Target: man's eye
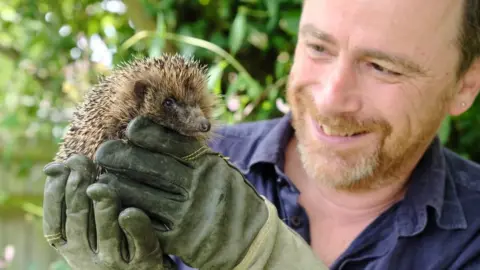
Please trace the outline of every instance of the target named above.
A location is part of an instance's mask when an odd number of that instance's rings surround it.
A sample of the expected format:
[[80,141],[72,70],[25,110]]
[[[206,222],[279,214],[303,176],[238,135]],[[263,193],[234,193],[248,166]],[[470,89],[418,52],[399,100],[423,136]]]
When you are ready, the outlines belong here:
[[310,54],[316,55],[323,54],[327,52],[325,47],[321,45],[311,43],[307,43],[306,45]]
[[323,46],[315,44],[307,44],[308,47],[316,51],[321,52],[325,51],[325,48]]
[[374,63],[370,63],[371,66],[378,71],[385,74],[389,75],[398,76],[402,75],[401,73],[393,71],[389,69],[385,68],[382,66],[378,64]]

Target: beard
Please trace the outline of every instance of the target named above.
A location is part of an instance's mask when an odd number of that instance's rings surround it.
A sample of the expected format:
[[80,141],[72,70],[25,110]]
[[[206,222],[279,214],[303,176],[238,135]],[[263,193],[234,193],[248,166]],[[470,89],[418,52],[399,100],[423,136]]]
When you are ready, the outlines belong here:
[[[404,180],[435,136],[443,117],[447,97],[441,97],[441,106],[437,103],[416,116],[419,124],[417,130],[412,130],[411,125],[399,134],[394,132],[393,126],[386,120],[379,118],[373,118],[365,119],[351,114],[343,113],[324,115],[317,109],[313,98],[306,88],[295,88],[289,83],[287,87],[287,98],[290,105],[292,116],[292,125],[295,131],[298,142],[297,147],[303,166],[308,176],[318,184],[339,190],[354,192],[362,192],[377,189]],[[321,124],[341,133],[369,133],[371,140],[364,144],[346,149],[339,149],[319,140],[312,134]]]

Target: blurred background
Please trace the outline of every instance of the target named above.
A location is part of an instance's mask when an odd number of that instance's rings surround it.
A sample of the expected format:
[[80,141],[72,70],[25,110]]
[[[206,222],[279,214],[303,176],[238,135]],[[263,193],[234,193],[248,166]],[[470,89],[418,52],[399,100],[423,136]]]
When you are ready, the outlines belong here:
[[[42,172],[43,166],[52,160],[75,106],[99,76],[108,74],[112,67],[135,56],[154,56],[165,52],[191,55],[210,66],[209,89],[222,96],[223,104],[217,114],[224,124],[278,117],[288,110],[283,93],[295,45],[301,0],[165,0],[161,1],[145,0],[104,1],[84,0],[0,0],[0,269],[69,269],[64,262],[47,244],[42,235],[42,196],[45,177]],[[439,132],[442,142],[458,153],[472,160],[480,161],[480,148],[473,143],[480,138],[478,100],[468,112],[459,117],[446,119]]]

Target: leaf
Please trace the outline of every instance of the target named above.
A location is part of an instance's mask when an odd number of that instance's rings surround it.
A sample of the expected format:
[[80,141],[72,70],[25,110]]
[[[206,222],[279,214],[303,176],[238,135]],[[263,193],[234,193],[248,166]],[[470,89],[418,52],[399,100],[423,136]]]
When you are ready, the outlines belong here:
[[15,146],[14,148],[14,143],[10,142],[11,143],[5,143],[2,150],[2,148],[0,148],[0,149],[2,153],[2,163],[7,167],[11,166],[12,158],[14,152]]
[[273,107],[273,105],[271,101],[265,100],[267,101],[263,101],[261,105],[261,109],[264,111],[271,111]]
[[90,36],[91,36],[100,32],[100,24],[99,22],[95,20],[90,20],[92,21],[87,22],[87,35]]
[[248,40],[252,45],[264,51],[268,48],[268,44],[269,38],[267,34],[258,30],[251,26],[250,25],[250,30]]
[[107,15],[102,18],[101,17],[100,23],[102,28],[105,28],[111,26],[115,27],[115,18],[111,15]]
[[451,129],[451,120],[450,116],[446,115],[448,116],[443,120],[439,129],[438,135],[440,140],[442,144],[446,144],[449,138]]
[[263,89],[263,88],[259,82],[252,78],[247,80],[247,92],[248,96],[252,99],[256,99],[261,93]]
[[281,53],[280,53],[275,62],[275,69],[274,73],[276,78],[280,78],[288,74],[290,69],[290,55],[287,54],[289,53],[283,52]]
[[156,35],[153,37],[151,45],[149,49],[149,56],[152,57],[157,57],[161,55],[165,45],[164,39],[162,37],[166,30],[166,28],[164,16],[161,12],[157,14],[157,18]]
[[232,95],[238,95],[238,92],[244,90],[247,86],[247,77],[244,73],[240,73],[236,76],[238,77],[231,83],[229,85],[226,92],[225,97],[227,99]]
[[301,13],[300,10],[291,10],[293,11],[289,11],[285,12],[280,21],[280,28],[290,35],[295,36],[298,34],[298,31],[300,16]]
[[269,20],[266,28],[268,32],[272,31],[275,27],[278,20],[279,10],[279,4],[278,0],[264,0],[264,2],[267,8],[267,11],[269,15]]
[[208,89],[212,91],[214,93],[218,95],[222,94],[221,93],[221,84],[223,72],[224,70],[228,65],[227,61],[223,60],[219,61],[216,65],[209,69],[208,85]]
[[18,126],[20,122],[16,113],[11,113],[4,116],[2,120],[0,117],[0,128],[8,129],[11,128]]
[[[179,49],[181,55],[193,55],[196,51],[196,47],[190,44],[186,43],[179,42],[177,45]],[[192,30],[190,25],[182,25],[178,30],[178,34],[185,36],[194,36],[194,32]]]
[[241,47],[243,43],[246,36],[247,29],[246,12],[245,8],[241,7],[240,7],[236,16],[231,26],[229,38],[229,48],[231,53],[235,55]]
[[0,205],[6,204],[5,203],[9,198],[9,194],[4,191],[0,191]]

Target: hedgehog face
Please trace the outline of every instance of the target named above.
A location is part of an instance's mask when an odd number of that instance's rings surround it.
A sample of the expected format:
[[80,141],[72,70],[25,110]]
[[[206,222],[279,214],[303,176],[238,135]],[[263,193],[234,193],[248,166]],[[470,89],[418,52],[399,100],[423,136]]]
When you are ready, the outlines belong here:
[[192,136],[198,138],[206,138],[211,128],[210,112],[211,102],[207,93],[200,94],[201,89],[193,89],[187,90],[183,85],[170,85],[148,82],[140,80],[135,83],[133,91],[139,103],[139,114],[149,116],[155,123],[176,131],[185,136]]
[[162,99],[160,105],[161,109],[161,113],[158,117],[166,126],[178,131],[180,133],[186,135],[191,135],[196,136],[200,133],[208,132],[211,127],[210,121],[201,109],[199,104],[186,102],[179,100],[172,96],[169,96]]
[[176,55],[165,54],[157,58],[143,58],[132,61],[116,71],[107,81],[116,96],[113,100],[114,104],[109,109],[110,117],[105,117],[113,120],[111,126],[115,127],[119,126],[124,127],[136,116],[147,116],[157,123],[187,136],[191,136],[201,140],[208,140],[212,134],[212,112],[218,101],[214,94],[207,91],[207,73],[206,66],[202,66],[199,62]]

